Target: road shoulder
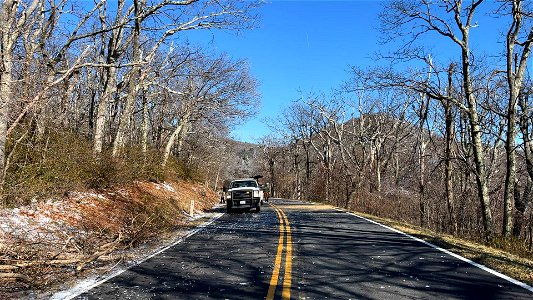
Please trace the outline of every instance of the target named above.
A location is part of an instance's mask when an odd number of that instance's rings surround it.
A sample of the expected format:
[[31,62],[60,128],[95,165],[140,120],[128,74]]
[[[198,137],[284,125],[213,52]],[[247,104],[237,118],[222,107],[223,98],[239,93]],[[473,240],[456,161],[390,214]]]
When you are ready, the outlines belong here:
[[343,211],[348,212],[385,226],[389,227],[400,232],[421,240],[434,246],[443,249],[473,262],[479,264],[527,285],[530,289],[533,285],[533,260],[520,257],[516,255],[481,244],[451,236],[446,234],[436,233],[426,229],[417,226],[358,212],[352,212],[339,208],[335,208]]

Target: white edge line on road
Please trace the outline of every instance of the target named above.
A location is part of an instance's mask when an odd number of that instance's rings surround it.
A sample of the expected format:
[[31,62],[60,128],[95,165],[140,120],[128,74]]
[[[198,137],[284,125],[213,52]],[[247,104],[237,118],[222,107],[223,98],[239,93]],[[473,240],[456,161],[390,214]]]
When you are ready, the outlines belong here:
[[510,282],[521,287],[533,292],[533,287],[499,272],[457,254],[432,244],[428,242],[396,229],[392,228],[388,226],[366,218],[339,208],[335,208],[339,211],[345,212],[349,214],[380,226],[392,231],[408,237],[447,254],[460,260],[468,263],[487,272]]
[[131,265],[121,269],[115,271],[100,279],[98,277],[86,279],[77,284],[73,287],[68,290],[59,292],[54,294],[49,300],[63,300],[72,299],[90,290],[115,277],[136,266],[157,255],[178,244],[211,224],[221,217],[225,213],[215,213],[213,217],[209,220],[203,223],[194,229],[190,231],[184,236],[177,239],[177,240],[166,246],[163,246],[150,255],[141,259],[141,260],[135,262]]

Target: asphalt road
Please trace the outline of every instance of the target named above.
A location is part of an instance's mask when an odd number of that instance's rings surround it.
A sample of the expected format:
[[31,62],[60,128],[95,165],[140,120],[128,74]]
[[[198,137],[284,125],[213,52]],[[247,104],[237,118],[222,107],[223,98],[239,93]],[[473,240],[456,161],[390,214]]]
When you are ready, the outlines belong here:
[[350,214],[319,205],[276,199],[263,207],[260,213],[246,213],[226,214],[210,225],[182,242],[79,296],[78,299],[308,299],[533,299],[533,292],[406,236]]

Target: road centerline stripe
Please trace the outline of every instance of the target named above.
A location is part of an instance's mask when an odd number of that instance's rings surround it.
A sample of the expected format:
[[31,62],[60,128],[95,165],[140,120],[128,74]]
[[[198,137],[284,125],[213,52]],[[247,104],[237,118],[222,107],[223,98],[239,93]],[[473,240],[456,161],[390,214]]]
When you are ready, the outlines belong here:
[[281,208],[280,210],[285,222],[286,242],[285,264],[285,268],[284,279],[283,284],[282,299],[290,299],[291,295],[292,268],[292,247],[291,228],[289,223],[288,218]]
[[285,228],[284,221],[278,208],[274,206],[272,206],[275,210],[277,214],[279,222],[279,237],[276,257],[275,259],[274,268],[270,282],[269,288],[266,299],[270,300],[274,299],[276,287],[277,287],[282,258],[284,243]]
[[287,216],[283,210],[272,204],[271,205],[276,212],[279,222],[279,229],[280,235],[278,243],[277,254],[275,260],[274,268],[270,282],[269,288],[266,299],[269,300],[273,300],[274,298],[279,279],[279,275],[283,258],[283,248],[285,248],[284,269],[281,298],[285,300],[290,299],[291,295],[292,273],[292,240],[290,224]]

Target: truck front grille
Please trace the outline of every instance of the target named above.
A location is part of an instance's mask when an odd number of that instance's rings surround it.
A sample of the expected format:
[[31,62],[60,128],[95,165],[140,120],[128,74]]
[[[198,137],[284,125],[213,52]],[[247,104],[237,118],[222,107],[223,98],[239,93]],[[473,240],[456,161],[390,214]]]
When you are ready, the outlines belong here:
[[251,191],[234,191],[233,193],[232,191],[232,196],[233,200],[242,200],[251,199],[252,197],[253,192]]

